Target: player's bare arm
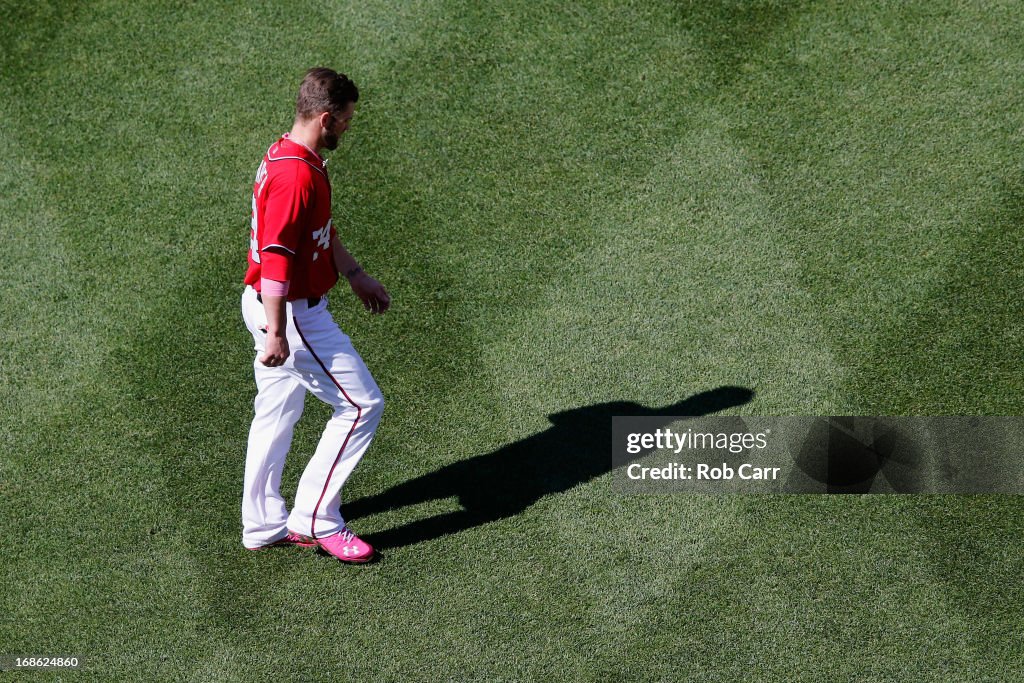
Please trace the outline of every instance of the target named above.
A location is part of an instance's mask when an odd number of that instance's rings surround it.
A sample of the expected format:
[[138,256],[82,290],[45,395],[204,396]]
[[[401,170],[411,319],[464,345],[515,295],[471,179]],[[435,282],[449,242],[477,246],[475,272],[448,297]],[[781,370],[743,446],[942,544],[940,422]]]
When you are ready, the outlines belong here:
[[267,320],[267,329],[265,347],[265,352],[259,360],[264,365],[268,367],[275,367],[283,365],[290,353],[287,336],[286,296],[262,296]]
[[390,307],[390,297],[384,287],[375,279],[367,274],[335,235],[332,242],[334,262],[338,272],[347,278],[352,290],[361,301],[366,309],[376,314],[384,313]]

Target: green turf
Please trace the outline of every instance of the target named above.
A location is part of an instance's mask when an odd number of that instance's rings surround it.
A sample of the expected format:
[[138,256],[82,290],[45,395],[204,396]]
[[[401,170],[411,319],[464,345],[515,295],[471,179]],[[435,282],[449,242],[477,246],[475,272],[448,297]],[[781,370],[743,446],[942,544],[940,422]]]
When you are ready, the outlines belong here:
[[[357,569],[288,549],[251,556],[240,547],[239,495],[253,387],[250,342],[239,312],[252,176],[265,147],[289,127],[294,91],[305,68],[323,63],[349,73],[363,92],[355,124],[331,159],[336,224],[349,248],[393,292],[393,311],[372,320],[340,289],[330,305],[377,378],[389,402],[377,441],[345,489],[346,501],[365,501],[437,471],[489,475],[486,462],[509,468],[557,412],[619,400],[660,407],[724,385],[757,392],[739,414],[1022,414],[1024,175],[1024,10],[1014,2],[507,2],[487,8],[475,3],[27,3],[0,0],[0,229],[5,248],[0,264],[0,472],[0,653],[75,653],[89,666],[66,680],[391,680],[1022,681],[1024,503],[1013,497],[615,497],[607,474],[565,481],[514,514],[428,540],[392,544],[381,563]],[[360,517],[353,526],[372,540],[460,508],[451,496]],[[284,485],[289,496],[328,412],[310,401]]]

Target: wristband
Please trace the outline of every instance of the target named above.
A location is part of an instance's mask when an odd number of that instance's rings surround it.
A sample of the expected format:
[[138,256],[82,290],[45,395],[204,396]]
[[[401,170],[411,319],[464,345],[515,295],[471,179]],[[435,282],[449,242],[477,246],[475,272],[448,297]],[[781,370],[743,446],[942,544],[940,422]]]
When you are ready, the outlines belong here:
[[261,294],[268,296],[286,296],[289,290],[290,281],[280,281],[264,277],[261,280]]

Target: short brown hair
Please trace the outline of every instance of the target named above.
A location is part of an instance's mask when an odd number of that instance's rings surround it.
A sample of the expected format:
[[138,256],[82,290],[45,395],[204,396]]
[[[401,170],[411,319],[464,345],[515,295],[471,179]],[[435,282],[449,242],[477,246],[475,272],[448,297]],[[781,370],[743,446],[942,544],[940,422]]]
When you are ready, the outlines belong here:
[[308,70],[300,86],[296,106],[296,118],[303,120],[307,120],[325,111],[338,115],[345,110],[349,103],[358,102],[358,90],[355,84],[345,75],[323,67],[317,67]]

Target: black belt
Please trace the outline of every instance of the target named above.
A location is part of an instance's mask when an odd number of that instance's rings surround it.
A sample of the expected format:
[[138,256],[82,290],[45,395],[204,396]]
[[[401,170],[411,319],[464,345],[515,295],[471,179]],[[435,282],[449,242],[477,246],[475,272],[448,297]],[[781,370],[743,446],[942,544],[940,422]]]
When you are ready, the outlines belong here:
[[[322,297],[311,297],[305,299],[308,307],[311,308],[317,306],[322,301]],[[261,293],[257,293],[257,298],[258,302],[263,303]]]

